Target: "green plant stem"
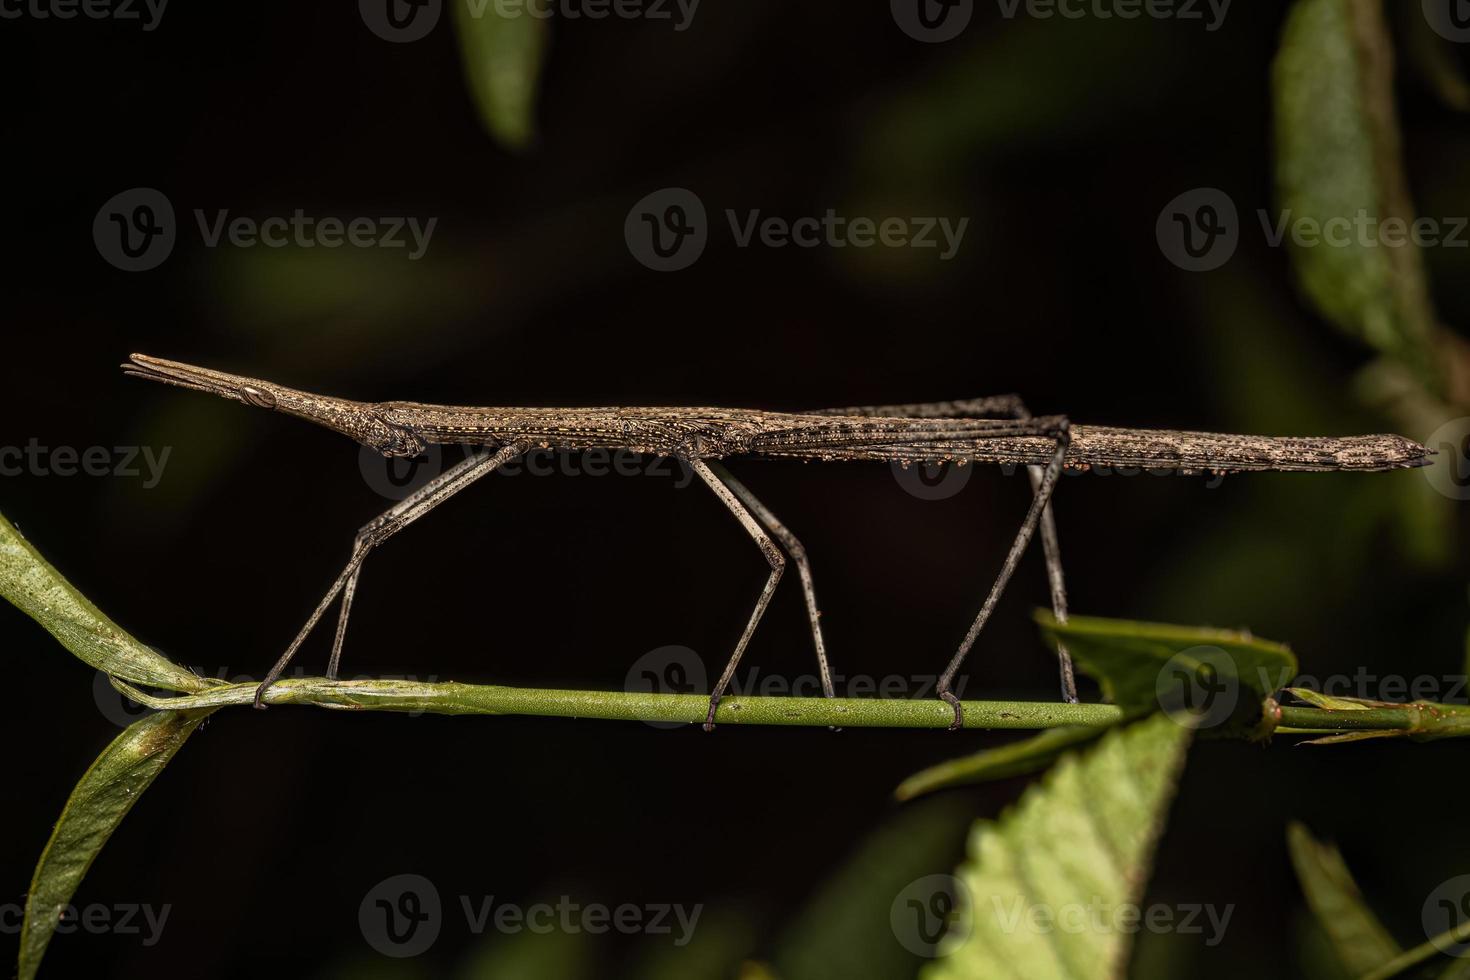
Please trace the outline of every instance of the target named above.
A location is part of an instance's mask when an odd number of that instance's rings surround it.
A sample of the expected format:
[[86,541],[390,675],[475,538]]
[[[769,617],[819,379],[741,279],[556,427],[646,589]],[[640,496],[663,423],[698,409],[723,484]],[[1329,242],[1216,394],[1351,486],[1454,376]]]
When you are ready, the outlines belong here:
[[1405,951],[1372,971],[1362,976],[1359,980],[1387,980],[1400,974],[1406,970],[1436,956],[1446,953],[1451,947],[1470,941],[1470,921],[1465,921],[1450,929],[1411,949]]
[[1460,737],[1470,735],[1470,711],[1464,706],[1417,702],[1355,710],[1333,710],[1309,707],[1281,707],[1276,734],[1319,734],[1361,731],[1396,731],[1408,736],[1423,738]]
[[[268,705],[307,705],[342,710],[370,710],[453,715],[516,715],[678,723],[702,723],[708,706],[706,695],[520,688],[452,682],[430,683],[393,680],[334,681],[323,678],[292,678],[275,683],[264,698]],[[952,711],[936,698],[920,700],[731,695],[722,700],[716,719],[718,724],[826,727],[945,728],[952,722]],[[1350,711],[1281,706],[1278,733],[1292,734],[1394,731],[1425,738],[1470,735],[1470,712],[1423,703]],[[1125,720],[1124,710],[1111,704],[1014,701],[963,701],[965,728],[997,730],[1040,730],[1074,726],[1106,726]],[[197,694],[157,697],[114,677],[113,684],[133,701],[160,710],[204,709],[247,704],[254,698],[254,684],[222,685]]]
[[[278,681],[266,694],[267,705],[307,704],[331,708],[441,714],[526,715],[679,723],[703,722],[709,698],[699,695],[533,689],[456,683],[423,683],[407,681],[331,681],[317,677]],[[727,696],[720,704],[716,723],[800,726],[946,728],[953,719],[951,708],[936,699],[908,700],[861,698],[766,697]],[[1032,730],[1071,725],[1104,725],[1123,720],[1123,711],[1114,705],[1011,701],[964,701],[965,728]],[[198,695],[156,698],[115,679],[120,691],[147,707],[176,710],[246,704],[254,697],[254,685],[242,684],[217,687]]]

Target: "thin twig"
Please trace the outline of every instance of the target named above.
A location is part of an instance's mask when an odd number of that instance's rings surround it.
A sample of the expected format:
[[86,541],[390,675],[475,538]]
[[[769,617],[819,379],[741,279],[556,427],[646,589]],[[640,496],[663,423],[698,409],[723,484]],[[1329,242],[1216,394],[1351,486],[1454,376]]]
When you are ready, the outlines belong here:
[[[385,680],[334,681],[323,678],[295,678],[278,681],[264,695],[270,705],[304,704],[327,708],[441,714],[524,715],[676,723],[703,723],[710,704],[706,695],[534,689],[446,682],[432,683]],[[935,700],[799,697],[749,697],[733,695],[720,702],[717,721],[724,724],[836,727],[947,728],[954,714],[944,702]],[[1105,725],[1123,720],[1124,712],[1115,705],[1012,701],[968,701],[964,703],[966,729],[1034,730],[1073,725]],[[114,678],[114,685],[132,700],[150,708],[176,710],[250,704],[257,688],[252,684],[224,685],[197,695],[154,697]]]

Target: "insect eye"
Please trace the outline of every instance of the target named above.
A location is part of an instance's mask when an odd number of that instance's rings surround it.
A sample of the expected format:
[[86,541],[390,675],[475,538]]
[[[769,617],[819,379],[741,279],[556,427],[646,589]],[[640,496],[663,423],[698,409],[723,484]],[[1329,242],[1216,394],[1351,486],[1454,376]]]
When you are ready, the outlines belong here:
[[250,385],[241,386],[240,392],[245,401],[255,406],[268,409],[274,409],[277,404],[275,397],[269,392]]

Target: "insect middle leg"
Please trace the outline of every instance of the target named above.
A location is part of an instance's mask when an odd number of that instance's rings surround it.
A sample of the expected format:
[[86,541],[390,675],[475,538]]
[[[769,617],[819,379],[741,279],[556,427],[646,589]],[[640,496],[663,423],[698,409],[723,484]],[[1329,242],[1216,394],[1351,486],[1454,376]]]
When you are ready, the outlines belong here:
[[[1003,417],[1024,420],[1032,419],[1032,415],[1020,397],[1014,393],[943,402],[825,409],[801,414],[870,416],[909,418]],[[1056,525],[1049,500],[1040,515],[1040,531],[1053,613],[1059,624],[1067,621],[1068,604]],[[1075,703],[1077,698],[1073,663],[1064,645],[1057,643],[1057,650],[1061,695],[1064,701]],[[1028,466],[1028,476],[1035,496],[1040,494],[1044,471],[1042,466]]]
[[1056,440],[1056,450],[1043,472],[1040,484],[1036,490],[1031,505],[1006,557],[1001,570],[975,619],[955,654],[940,677],[937,687],[938,696],[952,707],[954,714],[951,730],[959,729],[963,723],[963,708],[952,690],[953,681],[973,644],[992,613],[1041,519],[1060,476],[1070,442],[1069,424],[1064,418],[1054,427],[1036,434],[1050,436]]
[[712,690],[704,730],[712,732],[717,708],[738,666],[740,660],[783,574],[786,562],[779,549],[733,491],[714,474],[707,463],[697,458],[687,460],[690,466],[710,487],[755,541],[771,568],[767,581],[730,659]]
[[282,674],[303,642],[339,593],[344,595],[327,676],[333,679],[336,675],[352,599],[364,560],[372,549],[465,487],[522,453],[523,447],[509,444],[495,451],[474,454],[444,472],[364,526],[357,534],[349,561],[288,648],[256,689],[254,707],[261,708],[265,692]]
[[809,560],[804,547],[795,535],[747,488],[718,462],[711,461],[706,464],[756,517],[779,542],[795,565],[800,578],[824,696],[835,697],[834,688],[820,623],[820,617]]

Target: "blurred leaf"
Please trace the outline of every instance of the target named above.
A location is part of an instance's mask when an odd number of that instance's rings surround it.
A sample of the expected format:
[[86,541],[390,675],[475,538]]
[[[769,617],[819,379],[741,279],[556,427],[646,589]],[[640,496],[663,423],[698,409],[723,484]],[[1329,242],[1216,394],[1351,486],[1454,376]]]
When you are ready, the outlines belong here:
[[410,338],[417,342],[453,329],[454,320],[479,312],[512,278],[502,267],[499,254],[481,252],[454,237],[435,216],[414,216],[418,224],[402,230],[403,248],[328,249],[292,246],[276,249],[226,249],[210,257],[203,279],[214,307],[212,317],[240,343],[279,351],[278,357],[295,369],[341,365],[345,349],[358,358],[369,357],[376,346],[403,348],[393,341]]
[[[751,971],[759,965],[742,962],[758,942],[755,924],[750,915],[736,909],[706,909],[701,914],[689,942],[682,946],[667,942],[652,943],[646,954],[638,959],[633,969],[625,971],[625,975],[642,980],[727,980],[738,968],[743,976],[756,977]],[[522,976],[550,976],[559,974],[527,974]]]
[[525,929],[511,933],[488,932],[482,943],[461,965],[454,975],[461,980],[516,980],[520,978],[555,977],[561,980],[576,980],[605,974],[607,970],[598,967],[597,958],[586,933],[578,931],[568,933],[560,930],[542,931]]
[[28,897],[18,963],[18,980],[29,980],[34,976],[63,911],[95,858],[130,809],[209,712],[189,713],[168,712],[149,715],[130,725],[104,750],[75,787],[37,865]]
[[137,684],[194,694],[221,682],[199,677],[167,660],[123,631],[64,579],[20,534],[4,517],[0,515],[0,595],[47,629],[66,649],[91,666]]
[[1159,696],[1161,671],[1170,664],[1187,668],[1209,668],[1217,681],[1254,694],[1257,705],[1296,674],[1296,659],[1286,646],[1254,637],[1248,632],[1090,617],[1071,617],[1067,623],[1059,624],[1048,611],[1038,611],[1035,617],[1051,640],[1064,642],[1080,669],[1099,680],[1106,696],[1126,711],[1151,711],[1160,707]]
[[[960,916],[946,941],[944,957],[921,974],[923,980],[989,980],[996,977],[1023,977],[1029,980],[1100,980],[1124,976],[1132,933],[1157,842],[1190,741],[1190,731],[1158,714],[1108,733],[1085,753],[1069,753],[999,821],[978,821],[971,834],[969,860],[958,870],[967,893]],[[1090,918],[1077,929],[1077,915],[1098,916],[1112,928],[1094,928]]]
[[901,783],[895,792],[896,799],[906,800],[943,788],[978,783],[1035,772],[1049,765],[1065,751],[1098,737],[1112,726],[1075,726],[1049,729],[1034,736],[937,765],[918,772]]
[[[1286,229],[1308,218],[1324,229],[1328,221],[1347,222],[1347,244],[1290,245],[1290,253],[1300,285],[1321,314],[1343,330],[1410,365],[1426,386],[1436,391],[1442,386],[1431,349],[1438,329],[1425,281],[1420,250],[1406,236],[1414,216],[1402,167],[1400,140],[1392,89],[1392,51],[1379,0],[1296,0],[1288,17],[1273,70],[1277,189]],[[1403,245],[1386,246],[1378,232],[1390,218],[1404,222]],[[1356,219],[1362,216],[1375,223],[1363,234]]]
[[[957,174],[972,174],[963,162],[985,152],[1075,141],[1078,137],[1105,130],[1170,96],[1156,81],[1176,63],[1183,63],[1182,49],[1170,43],[1171,35],[1141,22],[1092,18],[1070,21],[1018,18],[1001,31],[970,31],[974,42],[956,41],[950,57],[929,59],[933,67],[885,97],[865,115],[864,140],[857,156],[858,181],[871,185],[870,196],[953,183]],[[1108,85],[1094,84],[1096,78],[1108,78]],[[1063,63],[1072,70],[1056,70]]]
[[961,852],[960,838],[973,813],[964,800],[937,797],[902,809],[862,842],[859,850],[838,869],[804,905],[781,935],[771,962],[781,980],[822,980],[833,977],[855,980],[912,976],[919,961],[895,936],[890,923],[896,898],[915,880],[951,867]]
[[1355,975],[1360,975],[1385,963],[1400,953],[1401,949],[1367,906],[1337,847],[1316,841],[1302,824],[1293,821],[1288,827],[1287,840],[1292,862],[1303,891],[1316,918],[1331,938],[1336,952],[1345,967]]
[[736,976],[736,980],[781,980],[768,964],[757,961],[748,961],[741,964],[739,972]]
[[1296,975],[1302,980],[1356,980],[1356,976],[1346,969],[1337,955],[1331,939],[1313,914],[1303,908],[1292,914],[1292,930],[1295,940]]
[[1432,962],[1426,965],[1424,969],[1414,975],[1421,980],[1470,980],[1470,959],[1462,958],[1443,958],[1438,962]]
[[503,15],[496,0],[466,0],[453,4],[464,66],[470,91],[478,106],[482,120],[492,136],[509,148],[522,149],[529,145],[535,133],[534,112],[537,87],[549,25],[544,17],[531,15],[531,4],[511,6]]

